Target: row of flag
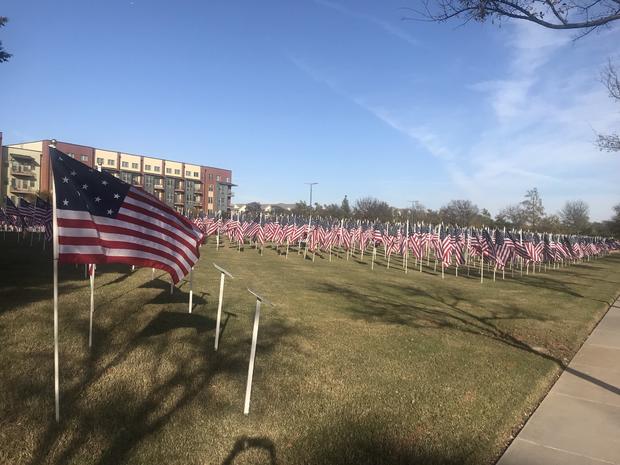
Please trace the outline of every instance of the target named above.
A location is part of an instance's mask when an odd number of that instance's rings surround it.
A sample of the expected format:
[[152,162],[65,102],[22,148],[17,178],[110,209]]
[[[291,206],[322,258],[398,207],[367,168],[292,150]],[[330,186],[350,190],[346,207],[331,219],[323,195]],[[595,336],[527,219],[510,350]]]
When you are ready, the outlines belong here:
[[21,197],[17,206],[8,195],[5,199],[5,209],[0,208],[0,225],[10,226],[13,229],[20,231],[28,230],[35,231],[45,231],[46,239],[51,241],[52,231],[52,207],[50,203],[37,196],[32,203]]
[[465,264],[468,257],[477,257],[492,263],[500,270],[516,259],[521,259],[525,263],[548,263],[580,259],[620,249],[620,242],[610,238],[517,231],[508,231],[504,229],[447,227],[443,225],[351,223],[345,226],[344,221],[335,222],[321,221],[284,219],[264,222],[260,219],[249,221],[205,217],[193,219],[194,223],[208,236],[222,234],[238,244],[248,242],[263,245],[270,243],[276,246],[304,244],[310,252],[330,252],[335,247],[349,252],[382,249],[386,258],[396,254],[421,260],[431,252],[440,262],[443,267],[458,266]]

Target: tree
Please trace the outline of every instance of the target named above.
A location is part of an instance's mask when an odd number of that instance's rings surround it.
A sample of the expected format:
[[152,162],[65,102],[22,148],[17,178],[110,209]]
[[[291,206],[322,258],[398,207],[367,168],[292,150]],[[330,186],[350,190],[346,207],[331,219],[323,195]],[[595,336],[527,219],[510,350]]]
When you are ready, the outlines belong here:
[[548,215],[542,218],[538,226],[537,230],[545,232],[554,233],[554,234],[563,232],[562,229],[563,229],[561,220],[559,216],[552,214],[553,215]]
[[525,200],[520,203],[523,210],[525,225],[534,230],[540,223],[544,216],[544,208],[540,197],[536,187],[527,191],[525,195]]
[[296,206],[291,209],[291,213],[298,216],[308,216],[312,214],[312,208],[304,201],[300,201],[295,204],[295,205]]
[[344,215],[344,217],[350,217],[351,215],[351,210],[347,195],[345,195],[340,208],[341,210],[342,215]]
[[469,226],[473,221],[479,212],[479,208],[469,200],[453,200],[439,210],[439,214],[443,222],[447,224],[465,226]]
[[246,212],[254,214],[260,213],[262,210],[261,204],[257,202],[251,202],[246,205]]
[[504,227],[518,229],[522,229],[525,225],[525,214],[523,208],[519,205],[510,205],[499,211],[496,217],[496,223],[497,227]]
[[[617,70],[610,60],[607,66],[603,71],[601,76],[603,84],[605,85],[609,93],[609,96],[618,103],[620,103],[620,79]],[[609,134],[597,134],[597,144],[600,149],[611,152],[614,151],[620,151],[620,134],[616,133]]]
[[354,209],[354,214],[356,218],[372,221],[377,220],[381,222],[386,222],[392,220],[392,209],[387,202],[381,201],[375,198],[370,197],[366,197],[357,200]]
[[[12,55],[5,51],[5,50],[2,45],[2,43],[0,40],[0,63],[8,61],[11,57]],[[8,21],[7,17],[0,16],[0,28],[5,26]]]
[[561,222],[565,227],[568,232],[575,234],[581,234],[589,232],[590,227],[589,214],[589,208],[587,204],[580,200],[575,201],[568,201],[560,211],[559,215]]
[[615,213],[611,220],[605,222],[607,227],[610,234],[617,238],[620,238],[620,203],[613,207],[614,213]]
[[421,9],[407,8],[413,16],[403,18],[408,19],[436,22],[443,22],[457,18],[466,23],[472,20],[480,22],[490,21],[494,23],[500,23],[505,20],[510,19],[524,20],[551,29],[581,29],[586,34],[595,29],[620,19],[620,3],[616,0],[465,0],[421,0]]

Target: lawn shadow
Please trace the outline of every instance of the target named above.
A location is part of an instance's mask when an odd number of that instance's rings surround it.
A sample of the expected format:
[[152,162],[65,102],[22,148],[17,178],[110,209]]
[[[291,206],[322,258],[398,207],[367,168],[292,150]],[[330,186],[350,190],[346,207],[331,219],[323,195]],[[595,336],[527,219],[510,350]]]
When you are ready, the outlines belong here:
[[277,465],[276,454],[276,449],[274,444],[270,439],[263,437],[255,437],[241,436],[235,443],[231,451],[221,464],[224,465],[234,465],[236,458],[246,452],[251,450],[258,451],[266,451],[269,457],[269,462],[261,462],[267,465]]
[[[84,373],[73,388],[61,388],[61,422],[57,425],[52,418],[41,437],[29,463],[33,465],[45,464],[58,465],[72,462],[83,455],[95,430],[103,447],[100,452],[93,452],[92,463],[99,465],[115,465],[124,462],[129,454],[143,441],[162,429],[177,412],[191,403],[200,409],[219,408],[212,392],[215,377],[223,376],[243,378],[247,370],[248,341],[250,336],[230,339],[215,354],[212,349],[211,331],[214,327],[213,320],[203,316],[163,311],[150,318],[147,324],[124,343],[118,343],[118,336],[102,330],[85,368],[74,367],[71,371],[80,370]],[[266,357],[287,339],[298,334],[298,330],[282,321],[268,320],[261,323],[260,349],[261,357]],[[148,363],[135,367],[130,360],[146,351],[149,353]],[[98,394],[102,381],[112,387]],[[133,377],[142,378],[139,390],[134,386]],[[177,328],[196,328],[194,332],[177,332]],[[269,444],[253,441],[255,447],[264,446],[268,449]],[[117,376],[117,380],[110,385],[109,376]],[[148,313],[148,305],[137,311]],[[70,370],[65,362],[64,374]],[[122,376],[125,371],[134,375]]]

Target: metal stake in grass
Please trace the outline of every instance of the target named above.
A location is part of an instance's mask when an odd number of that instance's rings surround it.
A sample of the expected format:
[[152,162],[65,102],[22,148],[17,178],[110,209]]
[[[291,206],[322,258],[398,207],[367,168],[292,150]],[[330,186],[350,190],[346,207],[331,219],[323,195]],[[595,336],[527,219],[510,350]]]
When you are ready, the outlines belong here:
[[244,410],[245,415],[249,414],[251,390],[256,350],[257,339],[261,304],[263,302],[268,305],[271,303],[252,290],[247,289],[250,293],[256,297],[256,307],[254,320],[252,341],[247,380],[245,397]]
[[220,283],[219,298],[217,316],[216,321],[215,344],[214,348],[216,352],[218,350],[220,331],[221,314],[222,310],[223,296],[225,276],[229,276],[231,279],[235,279],[229,272],[224,269],[213,263],[214,267],[221,273]]
[[188,313],[192,314],[193,294],[193,266],[190,270],[189,277],[189,309]]
[[96,267],[96,264],[89,265],[90,283],[90,309],[89,332],[89,348],[93,347],[92,346],[93,323],[94,305],[94,283]]

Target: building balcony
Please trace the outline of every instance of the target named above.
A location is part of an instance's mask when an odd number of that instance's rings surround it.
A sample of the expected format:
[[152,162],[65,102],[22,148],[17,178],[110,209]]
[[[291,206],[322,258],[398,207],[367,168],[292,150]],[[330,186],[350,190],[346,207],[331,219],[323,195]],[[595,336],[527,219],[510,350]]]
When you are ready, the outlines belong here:
[[176,199],[174,202],[175,205],[183,205],[185,204],[184,200],[180,199]]
[[9,187],[12,192],[23,193],[29,193],[34,194],[38,192],[37,188],[31,187],[14,186],[13,185]]
[[12,167],[10,171],[11,174],[16,176],[35,177],[36,177],[36,171],[32,169],[27,169],[19,167]]
[[153,188],[159,190],[163,190],[165,189],[164,185],[160,184],[156,184],[152,187],[155,187]]

